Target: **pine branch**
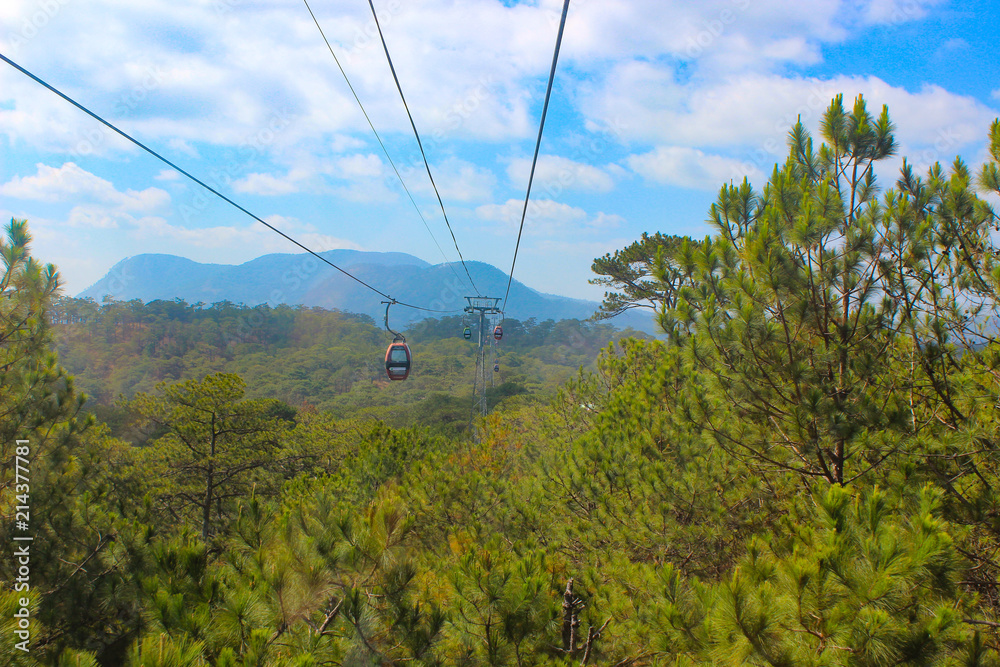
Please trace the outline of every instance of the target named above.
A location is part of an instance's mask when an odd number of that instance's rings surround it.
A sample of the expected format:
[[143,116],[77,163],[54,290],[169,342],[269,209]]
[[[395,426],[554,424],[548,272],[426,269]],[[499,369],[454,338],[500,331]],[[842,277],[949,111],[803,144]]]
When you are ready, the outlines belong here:
[[587,665],[590,657],[594,642],[600,637],[602,632],[608,625],[613,620],[609,617],[600,628],[595,630],[594,626],[590,626],[588,633],[588,637],[586,642],[584,654],[580,666]]

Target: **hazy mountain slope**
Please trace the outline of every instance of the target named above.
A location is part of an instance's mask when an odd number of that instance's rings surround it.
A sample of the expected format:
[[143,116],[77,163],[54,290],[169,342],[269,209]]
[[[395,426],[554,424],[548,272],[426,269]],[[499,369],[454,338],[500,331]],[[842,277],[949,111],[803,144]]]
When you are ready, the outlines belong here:
[[[118,300],[139,299],[143,301],[183,299],[189,303],[214,303],[224,301],[247,305],[288,303],[368,314],[381,323],[385,312],[383,297],[308,254],[270,254],[239,265],[204,264],[171,255],[145,254],[122,260],[102,279],[77,296],[101,301],[109,295]],[[321,255],[366,283],[400,301],[437,311],[458,312],[467,304],[464,297],[474,295],[461,264],[430,264],[408,254],[334,250]],[[508,315],[520,319],[587,319],[594,313],[599,303],[540,293],[514,280],[508,301]],[[466,263],[480,294],[503,298],[507,285],[507,275],[489,264],[472,261]],[[428,316],[444,314],[398,307],[391,311],[391,325],[399,328]],[[652,318],[647,314],[630,313],[615,320],[617,326],[652,331]]]

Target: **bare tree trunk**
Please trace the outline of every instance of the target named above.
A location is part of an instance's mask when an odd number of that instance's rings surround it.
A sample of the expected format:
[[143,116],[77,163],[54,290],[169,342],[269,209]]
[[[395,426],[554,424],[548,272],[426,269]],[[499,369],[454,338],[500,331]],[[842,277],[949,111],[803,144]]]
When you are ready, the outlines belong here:
[[579,624],[579,620],[576,613],[579,601],[574,598],[573,589],[574,579],[570,578],[567,583],[564,595],[563,608],[564,616],[562,634],[563,649],[567,654],[571,654],[575,651],[576,633]]
[[215,416],[213,413],[212,418],[212,432],[209,452],[210,456],[209,461],[206,480],[206,490],[203,511],[203,517],[202,536],[203,540],[207,542],[210,531],[210,525],[211,507],[213,499],[214,483],[214,459],[216,451],[216,431]]
[[207,542],[209,536],[210,526],[211,505],[213,500],[214,464],[210,463],[208,469],[206,481],[206,489],[203,510],[203,517],[202,536],[203,540]]

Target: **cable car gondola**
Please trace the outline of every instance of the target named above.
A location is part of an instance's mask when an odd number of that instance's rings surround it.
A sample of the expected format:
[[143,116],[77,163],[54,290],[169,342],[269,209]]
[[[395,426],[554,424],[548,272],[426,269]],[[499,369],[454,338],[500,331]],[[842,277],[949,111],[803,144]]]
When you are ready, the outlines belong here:
[[470,326],[466,326],[464,329],[463,334],[464,339],[469,340],[470,340],[472,335],[471,328]]
[[503,335],[503,331],[501,325],[497,325],[494,329],[493,334],[495,340],[500,341]]
[[385,367],[388,378],[393,381],[401,381],[407,379],[411,369],[412,355],[403,335],[390,329],[388,322],[389,307],[397,302],[393,300],[381,302],[386,304],[385,326],[386,330],[394,335],[393,342],[387,347],[385,358]]
[[398,337],[388,346],[385,357],[385,366],[387,375],[390,380],[397,381],[405,380],[408,376],[411,368],[412,357],[409,347],[401,337]]

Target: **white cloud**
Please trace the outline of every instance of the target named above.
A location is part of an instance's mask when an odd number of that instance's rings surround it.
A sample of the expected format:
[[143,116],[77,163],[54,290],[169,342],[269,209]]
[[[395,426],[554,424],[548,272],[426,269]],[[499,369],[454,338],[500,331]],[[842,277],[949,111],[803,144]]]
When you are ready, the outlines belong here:
[[[697,3],[666,3],[659,0],[633,0],[613,3],[586,2],[573,7],[567,24],[565,49],[568,58],[578,63],[624,59],[652,60],[664,56],[696,61],[711,70],[717,69],[717,62],[738,63],[740,69],[753,70],[774,61],[777,52],[784,51],[791,62],[801,62],[800,53],[781,48],[773,49],[773,43],[786,41],[791,34],[813,43],[842,40],[847,33],[842,25],[846,15],[854,14],[850,3],[837,0],[816,0],[806,3],[791,3],[780,0],[709,0]],[[548,1],[545,12],[551,16],[559,5]],[[811,58],[816,49],[811,46],[803,51]]]
[[621,216],[614,214],[608,214],[603,212],[599,212],[589,221],[589,227],[596,229],[609,229],[616,228],[622,225],[624,220]]
[[[327,159],[321,159],[313,155],[297,151],[289,156],[289,161],[297,165],[283,174],[251,173],[235,181],[232,187],[238,192],[264,196],[285,195],[299,192],[326,193],[334,192],[349,193],[357,189],[359,193],[379,186],[375,185],[385,177],[382,159],[373,154],[357,154]],[[339,181],[347,181],[350,185],[331,187],[323,183],[323,174]],[[349,196],[353,200],[358,201],[357,196]]]
[[[295,238],[304,245],[317,252],[323,252],[334,249],[347,249],[364,250],[362,246],[349,240],[321,233],[314,224],[305,222],[293,217],[277,215],[273,215],[263,218],[267,223]],[[276,240],[282,242],[275,247],[283,246],[285,251],[294,251],[289,248],[289,243],[284,239],[277,239],[273,232],[258,224],[250,228],[251,232],[263,241],[263,237],[269,236],[271,241]]]
[[745,175],[752,180],[760,180],[764,175],[760,170],[737,160],[716,155],[707,154],[700,150],[690,148],[670,146],[661,146],[645,154],[629,156],[626,161],[630,168],[645,178],[654,182],[695,189],[716,190],[724,183],[730,181],[740,182]]
[[172,169],[166,169],[160,171],[154,178],[161,181],[179,181],[182,177],[180,173]]
[[[447,208],[449,202],[479,202],[490,200],[497,179],[492,172],[487,169],[481,168],[470,162],[457,158],[449,158],[439,163],[431,163],[431,169],[435,183]],[[415,194],[419,193],[426,197],[433,197],[433,190],[422,162],[415,161],[411,166],[400,168],[400,172],[410,192]]]
[[[140,22],[118,0],[95,0],[83,4],[62,2],[29,43],[39,72],[60,72],[51,82],[116,118],[140,138],[163,140],[174,150],[195,156],[197,142],[234,146],[261,144],[268,152],[307,142],[315,151],[359,148],[351,134],[369,136],[366,122],[306,11],[279,10],[270,2],[207,2],[145,0]],[[398,3],[382,7],[385,33],[403,86],[425,139],[460,137],[499,140],[529,136],[537,123],[537,80],[547,73],[561,3],[549,0],[537,4],[428,0],[417,5]],[[764,72],[790,64],[814,63],[820,57],[822,44],[847,39],[858,24],[920,19],[938,0],[814,0],[805,4],[778,0],[709,0],[697,3],[665,3],[660,0],[631,0],[611,3],[582,2],[572,8],[566,32],[561,79],[590,78],[615,61],[658,62],[688,59],[711,81],[722,72]],[[318,8],[318,17],[376,127],[384,133],[410,131],[365,4],[335,3]],[[8,70],[0,78],[0,89],[16,91],[22,112],[3,115],[4,131],[69,148],[93,122],[25,80],[15,90],[7,86],[21,75]],[[39,12],[37,0],[6,0],[3,24],[15,27],[2,43]],[[64,132],[46,132],[39,128],[71,119]],[[260,141],[259,131],[277,123],[268,140]]]
[[[956,153],[979,152],[995,108],[935,86],[905,89],[873,77],[837,75],[821,80],[795,74],[823,59],[832,44],[866,45],[874,27],[918,22],[937,13],[945,30],[939,40],[953,50],[962,46],[938,0],[708,0],[697,2],[573,0],[545,140],[545,151],[533,192],[541,199],[531,233],[569,234],[624,224],[611,211],[654,217],[647,205],[631,200],[638,174],[651,181],[712,188],[728,178],[734,164],[764,172],[784,157],[786,130],[800,112],[813,134],[831,95],[864,93],[874,111],[886,102],[899,129],[900,153],[949,160]],[[24,61],[32,70],[152,147],[177,156],[198,175],[223,174],[237,192],[289,196],[286,209],[306,218],[321,194],[326,211],[371,202],[389,217],[412,213],[376,145],[366,121],[303,6],[298,11],[270,0],[144,0],[139,9],[121,0],[64,1],[6,0],[0,3],[0,50]],[[449,213],[497,216],[490,202],[516,197],[526,181],[527,161],[508,157],[527,154],[534,139],[561,6],[560,0],[430,0],[382,3],[383,29]],[[139,150],[11,68],[0,68],[0,141],[17,156],[40,155],[50,164],[111,164],[104,176],[131,166]],[[421,163],[412,161],[413,138],[365,3],[326,3],[316,13],[366,109],[429,221],[439,212]],[[162,190],[127,191],[67,171],[43,186],[41,173],[17,179],[2,171],[0,191],[72,203],[55,216],[95,233],[93,244],[108,253],[104,229],[132,230],[138,235],[133,251],[142,252],[140,228],[179,225],[185,206],[163,211],[170,199]],[[191,231],[205,242],[226,238],[235,248],[213,245],[207,255],[250,253],[239,226]],[[162,237],[164,251],[182,250],[182,226]],[[577,155],[571,148],[591,139],[606,142],[601,150]],[[377,229],[359,225],[350,232],[375,245]],[[586,192],[589,210],[603,208],[609,215],[586,213],[572,198]],[[58,5],[58,9],[33,26],[38,9]],[[505,221],[511,207],[520,215],[520,201],[498,206]],[[614,192],[599,205],[589,197]],[[157,181],[179,180],[161,171]]]
[[237,192],[262,196],[273,196],[284,195],[299,192],[301,185],[301,178],[291,173],[281,176],[258,173],[251,173],[245,177],[233,182],[233,189]]
[[946,52],[963,51],[969,49],[970,47],[969,43],[963,38],[958,37],[946,40],[938,49],[938,53]]
[[367,179],[369,180],[358,181],[347,186],[335,187],[330,190],[330,194],[350,202],[368,204],[375,204],[384,205],[389,202],[396,202],[400,197],[399,193],[391,189],[386,181],[382,179]]
[[[339,137],[368,130],[366,123],[306,12],[277,11],[268,3],[240,3],[239,11],[217,12],[218,2],[193,3],[152,0],[143,3],[144,22],[132,21],[115,0],[95,0],[85,6],[67,3],[32,42],[41,56],[35,63],[42,71],[67,72],[52,82],[83,95],[82,101],[119,118],[133,134],[172,142],[171,149],[194,154],[193,141],[240,146],[280,114],[288,116],[272,148],[329,135],[335,153]],[[554,3],[505,5],[498,2],[455,3],[444,0],[430,0],[417,6],[398,5],[383,26],[406,94],[426,141],[439,136],[499,139],[528,136],[536,124],[536,78],[547,74],[554,34]],[[603,68],[609,57],[657,58],[665,54],[683,55],[689,40],[719,24],[725,28],[716,41],[731,60],[800,60],[812,52],[800,43],[830,36],[842,3],[823,0],[804,8],[766,0],[718,0],[697,4],[665,4],[656,0],[635,0],[621,3],[582,3],[571,11],[565,46],[566,63]],[[377,128],[384,132],[409,131],[370,17],[363,4],[320,7],[318,16]],[[35,118],[56,120],[53,103],[37,90],[23,98]],[[3,5],[12,16],[10,25],[38,11],[33,0],[12,0]],[[115,36],[97,43],[88,36],[98,32]],[[68,107],[57,118],[80,115]]]
[[[96,281],[107,272],[109,266],[107,258],[100,253],[89,251],[88,236],[94,232],[93,228],[69,227],[64,220],[57,220],[34,214],[28,215],[23,211],[0,209],[0,219],[8,220],[12,217],[23,218],[27,216],[32,237],[31,254],[44,263],[54,263],[59,271],[63,294],[74,294]],[[107,233],[109,238],[122,239],[122,234],[110,229]]]
[[173,151],[182,153],[196,159],[200,157],[198,151],[192,146],[190,142],[182,139],[173,138],[166,143]]
[[274,214],[263,218],[269,225],[281,231],[291,235],[304,231],[315,232],[315,226],[310,224],[304,223],[296,218],[277,214]]
[[[618,215],[601,212],[592,217],[583,209],[563,203],[550,200],[530,200],[525,218],[524,234],[536,236],[551,236],[567,232],[591,232],[618,227],[622,222],[622,218]],[[512,199],[503,204],[489,204],[476,207],[475,212],[479,220],[502,223],[496,230],[499,234],[506,234],[518,230],[524,205],[523,201]]]
[[377,156],[373,154],[362,155],[356,154],[335,160],[335,173],[342,178],[351,179],[358,177],[363,177],[367,178],[383,176],[383,164],[381,159]]
[[723,147],[740,153],[740,159],[750,152],[770,155],[761,164],[766,167],[784,155],[787,132],[798,116],[813,132],[833,96],[842,92],[849,107],[857,94],[863,94],[871,112],[877,115],[886,103],[898,128],[897,139],[906,144],[936,141],[938,133],[947,132],[958,137],[956,146],[980,140],[996,112],[971,97],[951,93],[937,85],[927,85],[914,92],[888,84],[877,77],[837,76],[829,79],[792,78],[775,75],[748,75],[701,86],[677,84],[669,67],[631,61],[614,68],[602,83],[584,92],[585,104],[593,126],[608,124],[616,126],[624,140],[700,148]]
[[[600,168],[563,157],[551,155],[541,155],[536,166],[533,188],[536,192],[549,194],[553,197],[566,190],[598,192],[608,192],[614,188],[614,180],[608,172]],[[531,160],[519,158],[511,161],[507,169],[508,178],[518,187],[526,187],[531,167]]]
[[33,176],[17,177],[0,186],[0,194],[16,198],[49,202],[65,201],[86,198],[114,206],[123,211],[134,211],[149,212],[166,206],[170,201],[170,195],[162,189],[151,187],[141,191],[130,190],[119,192],[112,183],[84,170],[71,161],[58,168],[50,167],[41,163],[37,164],[37,173]]
[[91,205],[82,205],[71,208],[66,222],[71,226],[78,227],[85,227],[97,229],[116,229],[120,227],[119,221],[122,217],[122,213],[105,206]]
[[342,153],[347,151],[360,149],[364,147],[365,143],[359,139],[350,135],[338,134],[329,139],[329,149],[334,153]]
[[926,16],[929,9],[942,3],[943,0],[870,0],[864,14],[864,21],[875,24],[885,24],[896,25],[918,20]]
[[[259,223],[252,223],[245,226],[218,226],[194,229],[174,225],[159,217],[146,217],[134,221],[130,234],[146,243],[153,241],[166,244],[166,250],[188,257],[199,256],[211,261],[244,261],[268,252],[299,252],[299,248]],[[292,235],[300,242],[318,252],[338,248],[361,249],[359,245],[351,241],[320,233],[312,225],[305,225],[296,220],[279,216],[271,216],[265,219],[268,223]],[[222,255],[214,254],[199,254],[199,251],[224,251]]]
[[[238,12],[228,3],[149,0],[143,4],[144,22],[120,11],[120,0],[95,0],[85,5],[64,3],[30,42],[40,72],[62,72],[52,82],[114,117],[139,138],[197,158],[201,143],[251,149],[289,167],[288,152],[303,151],[325,158],[362,147],[372,139],[365,120],[306,12],[277,11],[270,3],[242,2]],[[616,3],[582,2],[570,11],[560,78],[568,90],[579,90],[571,102],[591,121],[627,117],[633,132],[671,144],[702,147],[737,139],[752,142],[769,132],[781,110],[799,107],[810,85],[770,74],[778,68],[818,62],[824,43],[844,41],[868,24],[921,19],[939,0],[815,0],[806,4],[774,0],[709,0],[699,3],[665,3],[660,0],[631,0]],[[538,80],[546,75],[561,2],[546,0],[536,6],[483,0],[464,3],[429,0],[417,6],[403,3],[383,7],[385,31],[403,86],[426,144],[460,138],[505,141],[530,137],[537,123]],[[363,4],[320,7],[317,15],[377,128],[384,134],[410,132],[371,20]],[[0,73],[0,88],[18,100],[16,109],[0,111],[0,131],[39,147],[101,156],[131,147],[11,70]],[[39,6],[34,0],[5,1],[5,24],[16,26],[35,15]],[[267,192],[298,192],[296,185],[276,176],[244,184]],[[671,63],[688,61],[683,80],[697,81],[681,85]],[[98,33],[115,36],[97,43],[88,36]],[[759,83],[767,83],[763,94],[754,94]]]
[[[59,14],[32,38],[33,67],[42,74],[55,73],[50,82],[115,121],[141,140],[167,142],[173,150],[195,155],[195,141],[228,146],[263,143],[268,151],[303,142],[337,151],[360,147],[350,135],[360,132],[369,137],[367,123],[306,12],[275,8],[271,3],[241,2],[238,9],[224,2],[144,1],[140,22],[135,12],[122,12],[120,0],[95,0],[84,5],[60,2]],[[538,21],[539,8],[507,7],[495,2],[453,3],[434,0],[418,7],[400,6],[384,24],[399,74],[426,141],[434,135],[501,138],[529,133],[534,123],[526,74],[533,77],[546,69],[551,47],[549,28]],[[319,18],[376,127],[383,132],[410,132],[365,5],[317,6]],[[0,90],[15,92],[24,112],[4,115],[4,131],[68,148],[76,141],[76,123],[70,122],[62,137],[32,127],[80,117],[80,113],[24,79],[17,90],[7,85],[24,76],[9,70],[0,75]],[[35,0],[4,1],[5,26],[14,26],[39,11]],[[270,141],[254,142],[257,132],[270,126],[278,115],[281,127]],[[0,37],[6,53],[11,33]],[[94,33],[108,36],[99,40],[90,39]]]

